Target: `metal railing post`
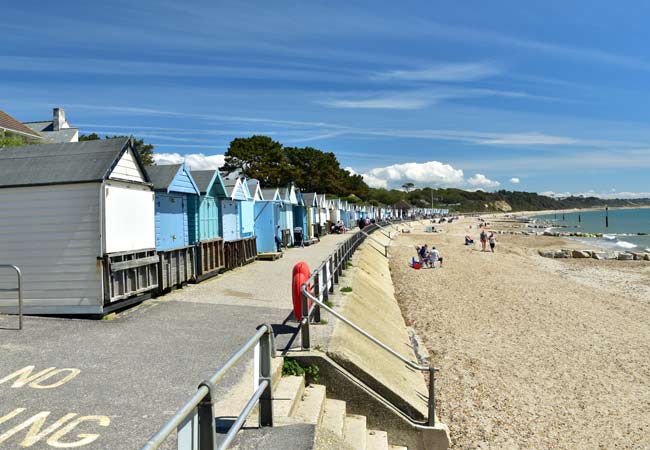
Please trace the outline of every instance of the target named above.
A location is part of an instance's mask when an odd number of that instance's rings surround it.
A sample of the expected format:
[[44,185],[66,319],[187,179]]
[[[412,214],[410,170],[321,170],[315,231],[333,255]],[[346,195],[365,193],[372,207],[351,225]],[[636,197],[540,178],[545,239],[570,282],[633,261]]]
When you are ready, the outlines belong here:
[[[308,297],[305,291],[302,289],[301,320],[301,342],[302,350],[310,350],[310,321],[309,314]],[[315,284],[317,286],[318,281],[316,279]],[[317,289],[315,286],[314,289]]]
[[338,269],[338,276],[340,277],[343,273],[343,267],[345,263],[344,257],[344,252],[342,247],[338,247],[338,262],[339,260]]
[[215,420],[213,408],[213,395],[215,391],[215,387],[211,382],[206,380],[199,385],[199,388],[205,387],[209,390],[197,406],[198,430],[198,450],[212,450],[216,449],[216,437]]
[[322,296],[323,294],[323,301],[327,301],[329,297],[329,293],[328,284],[329,280],[327,276],[327,268],[329,265],[329,258],[322,266],[322,275],[321,275],[323,283]]
[[328,260],[329,273],[330,281],[331,283],[329,289],[329,293],[334,293],[334,286],[335,282],[338,283],[338,273],[335,273],[334,257],[332,255]]
[[[319,271],[317,271],[314,280],[314,294],[316,298],[320,298],[321,288],[320,281],[321,283],[321,276]],[[319,321],[320,323],[320,309],[318,305],[314,305],[314,321],[318,323]]]
[[259,400],[259,426],[262,427],[273,427],[273,413],[272,390],[272,358],[275,350],[274,347],[272,326],[268,325],[262,325],[266,328],[266,332],[260,340],[259,360],[259,380],[260,386],[265,379],[268,383]]
[[13,266],[17,273],[18,289],[18,301],[19,323],[19,330],[23,330],[23,301],[22,278],[22,272],[17,266]]
[[[340,257],[340,252],[338,248],[333,255],[333,274],[332,272],[334,283],[332,284],[339,284],[339,269],[341,264]],[[333,288],[332,291],[333,293]]]
[[428,425],[432,427],[435,426],[435,375],[436,369],[430,366],[429,369],[429,387],[428,410]]

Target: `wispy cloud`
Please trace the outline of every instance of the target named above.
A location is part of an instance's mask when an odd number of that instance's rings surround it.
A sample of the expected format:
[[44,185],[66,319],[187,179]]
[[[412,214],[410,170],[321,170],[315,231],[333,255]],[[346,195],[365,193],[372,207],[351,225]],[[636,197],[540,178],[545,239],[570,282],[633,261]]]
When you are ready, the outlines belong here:
[[478,173],[473,176],[467,179],[467,184],[473,187],[490,188],[498,187],[501,183],[497,181],[489,179],[483,174]]
[[497,75],[502,73],[502,68],[496,64],[487,62],[476,62],[474,63],[457,63],[437,64],[423,69],[401,70],[395,70],[376,73],[372,77],[373,79],[388,80],[421,81],[444,82],[453,82],[474,81]]
[[225,162],[225,158],[223,154],[211,155],[206,155],[202,153],[193,153],[182,155],[178,153],[154,153],[154,159],[157,165],[161,165],[178,164],[184,162],[188,165],[190,169],[197,170],[217,169],[223,166]]
[[524,92],[477,88],[442,87],[418,90],[409,90],[398,92],[393,91],[383,92],[342,92],[325,94],[328,98],[317,100],[316,103],[335,108],[384,109],[409,110],[421,109],[431,105],[450,100],[495,97],[532,100],[555,101],[559,99],[531,94]]

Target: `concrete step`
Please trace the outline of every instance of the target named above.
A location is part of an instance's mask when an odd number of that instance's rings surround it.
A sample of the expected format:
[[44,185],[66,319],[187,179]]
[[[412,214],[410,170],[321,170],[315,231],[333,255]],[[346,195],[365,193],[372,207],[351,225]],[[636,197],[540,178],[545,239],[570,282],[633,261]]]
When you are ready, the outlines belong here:
[[345,420],[344,431],[344,439],[348,445],[355,450],[366,450],[367,433],[366,426],[366,417],[358,415],[347,415]]
[[326,390],[325,386],[312,384],[305,389],[302,400],[299,404],[297,409],[293,417],[300,422],[318,425],[320,424],[324,407],[326,395]]
[[375,430],[367,430],[366,446],[366,450],[388,450],[388,443],[387,434],[385,431]]
[[408,450],[408,448],[403,446],[391,445],[389,445],[389,450]]
[[288,418],[295,413],[297,407],[301,401],[305,388],[305,379],[301,376],[285,376],[280,379],[275,388],[273,394],[273,412],[276,419],[280,420]]
[[339,437],[343,437],[346,412],[346,402],[340,400],[326,399],[325,402],[323,417],[321,426]]

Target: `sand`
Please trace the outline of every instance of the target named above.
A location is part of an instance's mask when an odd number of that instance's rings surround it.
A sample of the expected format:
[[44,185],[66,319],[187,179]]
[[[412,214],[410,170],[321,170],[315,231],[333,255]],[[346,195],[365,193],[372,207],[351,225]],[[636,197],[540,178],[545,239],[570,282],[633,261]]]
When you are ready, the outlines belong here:
[[[477,236],[476,219],[464,218],[458,223],[439,227],[446,231],[438,234],[415,232],[399,236],[391,250],[391,272],[404,318],[412,325],[431,353],[432,363],[442,369],[438,379],[438,416],[449,426],[454,448],[543,449],[650,448],[650,262],[636,261],[556,260],[538,257],[538,248],[584,248],[583,244],[552,237],[498,235],[497,253],[482,253],[479,246],[467,247],[462,244],[468,225],[474,224],[473,235]],[[406,265],[414,254],[413,246],[424,242],[437,246],[446,260],[442,269],[413,270]],[[496,229],[510,228],[513,224],[493,222]]]

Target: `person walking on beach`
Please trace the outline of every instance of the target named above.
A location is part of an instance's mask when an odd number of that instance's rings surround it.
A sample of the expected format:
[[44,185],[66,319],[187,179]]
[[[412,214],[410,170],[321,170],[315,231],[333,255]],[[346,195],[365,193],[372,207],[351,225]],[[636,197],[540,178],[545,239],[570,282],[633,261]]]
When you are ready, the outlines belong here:
[[487,234],[483,228],[480,234],[480,239],[482,248],[482,252],[485,252],[486,250],[487,236]]
[[494,232],[491,232],[488,238],[490,247],[492,253],[494,253],[496,244],[496,238],[494,234]]
[[279,224],[276,228],[275,237],[276,248],[278,253],[282,252],[282,243],[283,245],[282,237],[282,233]]

